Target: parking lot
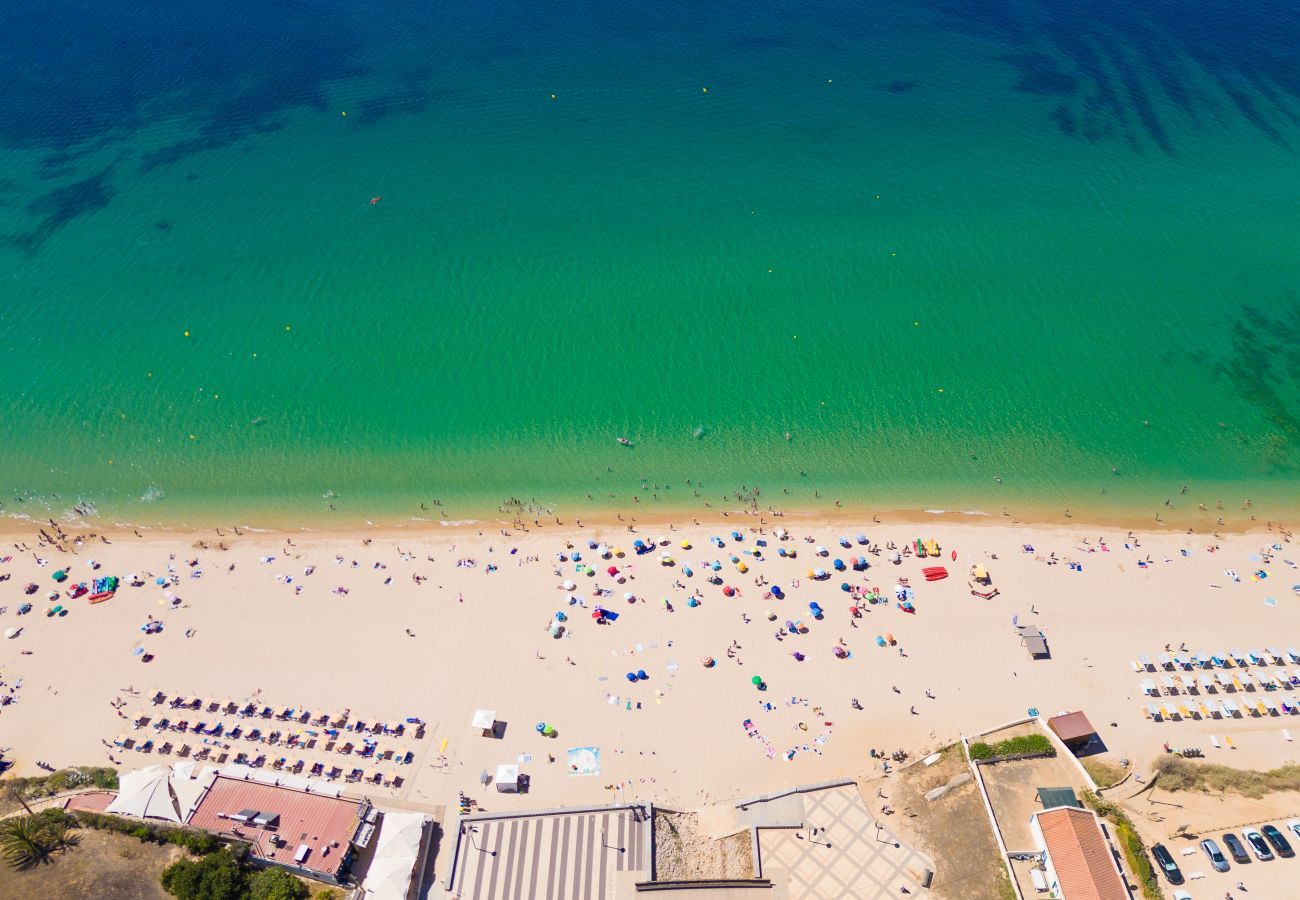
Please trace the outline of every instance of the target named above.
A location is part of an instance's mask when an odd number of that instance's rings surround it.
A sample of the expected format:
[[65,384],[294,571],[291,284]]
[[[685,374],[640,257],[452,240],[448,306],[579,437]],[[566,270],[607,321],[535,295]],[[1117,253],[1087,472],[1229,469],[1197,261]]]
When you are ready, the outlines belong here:
[[[1250,858],[1248,863],[1240,863],[1233,858],[1223,837],[1225,831],[1207,831],[1195,839],[1171,839],[1163,842],[1184,876],[1185,882],[1177,887],[1189,893],[1194,900],[1222,900],[1228,892],[1237,900],[1255,900],[1259,898],[1282,898],[1300,896],[1300,834],[1288,826],[1288,822],[1300,823],[1300,816],[1287,819],[1276,819],[1231,829]],[[1272,846],[1273,858],[1267,862],[1259,860],[1241,832],[1250,828],[1260,829],[1265,823],[1276,826],[1297,856],[1290,858],[1280,858]],[[1217,872],[1200,846],[1200,841],[1207,838],[1213,839],[1228,863],[1228,872]],[[1172,896],[1174,888],[1162,874],[1159,879],[1166,896]],[[1240,892],[1236,886],[1240,880],[1247,890]]]

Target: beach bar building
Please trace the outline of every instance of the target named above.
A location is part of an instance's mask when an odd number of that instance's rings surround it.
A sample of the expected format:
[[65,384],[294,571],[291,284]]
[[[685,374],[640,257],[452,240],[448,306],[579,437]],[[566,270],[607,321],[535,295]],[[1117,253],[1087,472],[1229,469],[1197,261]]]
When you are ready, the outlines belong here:
[[1047,890],[1061,900],[1130,900],[1117,864],[1094,812],[1072,807],[1064,806],[1044,810],[1031,816],[1029,823],[1030,832],[1042,854],[1044,878]]
[[1047,725],[1073,753],[1077,753],[1086,749],[1093,740],[1097,738],[1097,732],[1083,712],[1077,711],[1054,716],[1048,720]]

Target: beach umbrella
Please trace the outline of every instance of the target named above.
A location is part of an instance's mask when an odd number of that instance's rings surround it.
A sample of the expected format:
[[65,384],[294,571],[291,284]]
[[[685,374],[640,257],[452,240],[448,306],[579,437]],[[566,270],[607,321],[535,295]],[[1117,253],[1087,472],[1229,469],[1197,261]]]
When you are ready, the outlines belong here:
[[765,611],[765,616],[768,621],[775,621],[777,617],[775,613],[770,610]]
[[625,592],[623,595],[624,600],[630,602],[635,601],[635,595],[631,592]]
[[846,658],[848,654],[845,648],[837,644],[833,646],[832,653],[838,658]]
[[782,588],[778,585],[773,585],[771,589],[771,594],[781,600],[784,596],[784,592]]
[[21,628],[12,627],[5,630],[4,635],[6,638],[11,639],[16,637],[21,633]]
[[806,657],[802,652],[798,651],[793,651],[792,655],[796,661],[803,661]]
[[841,590],[844,592],[851,592],[851,586],[846,582],[841,584]]
[[162,577],[158,577],[154,580],[156,585],[161,586],[167,583],[166,579]]
[[588,548],[595,550],[598,546],[594,539],[589,539],[587,543]]
[[856,539],[857,543],[865,545],[869,542],[865,534],[860,533],[856,535]]
[[742,561],[737,564],[737,568],[739,572],[743,574],[748,571],[748,567],[746,563]]
[[885,639],[881,635],[877,635],[875,639],[876,644],[880,647],[885,647],[886,643]]
[[717,536],[713,536],[710,540],[714,545],[720,548],[724,546],[724,542],[721,538]]
[[684,575],[688,577],[693,577],[693,570],[689,567],[685,567],[683,570]]
[[743,540],[742,534],[738,530],[732,530],[731,534],[732,539],[738,541]]
[[687,550],[691,549],[691,544],[689,540],[684,539],[680,543],[680,547]]
[[36,593],[39,589],[39,586],[35,583],[29,583],[24,587],[24,592],[29,595]]
[[619,570],[617,566],[612,566],[612,565],[607,568],[607,574],[611,576],[616,576]]
[[567,591],[572,591],[576,588],[576,584],[571,580],[565,580],[563,583],[563,589]]
[[647,680],[649,676],[643,669],[637,671],[636,675],[639,680]]
[[844,571],[846,567],[843,561],[839,559],[835,559],[833,562],[833,568],[837,571]]
[[851,542],[849,540],[846,536],[840,536],[838,543],[843,547],[847,547],[851,546]]
[[764,682],[761,676],[756,675],[751,678],[751,683],[755,686],[761,685]]
[[722,568],[720,561],[714,561],[710,564],[710,568],[714,571],[718,571]]
[[645,547],[645,542],[640,539],[635,539],[633,542],[633,546],[638,549]]
[[661,535],[655,538],[655,545],[663,546],[668,544],[668,540]]
[[778,539],[783,540],[787,537],[788,533],[785,529],[781,528],[777,528],[774,533]]
[[827,572],[823,569],[819,568],[814,571],[814,577],[819,580],[827,577]]
[[730,597],[735,594],[735,589],[728,585],[723,587],[722,591],[724,595]]
[[827,551],[825,547],[821,545],[817,545],[815,549],[816,554],[822,556],[827,555]]
[[59,599],[60,595],[58,591],[50,591],[46,598],[50,601],[54,601]]

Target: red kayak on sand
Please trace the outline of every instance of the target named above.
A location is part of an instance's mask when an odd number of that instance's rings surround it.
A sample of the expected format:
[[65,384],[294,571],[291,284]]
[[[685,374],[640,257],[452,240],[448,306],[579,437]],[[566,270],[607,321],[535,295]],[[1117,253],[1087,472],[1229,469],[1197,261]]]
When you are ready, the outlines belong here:
[[944,579],[949,576],[945,567],[925,567],[922,571],[926,581],[935,581]]

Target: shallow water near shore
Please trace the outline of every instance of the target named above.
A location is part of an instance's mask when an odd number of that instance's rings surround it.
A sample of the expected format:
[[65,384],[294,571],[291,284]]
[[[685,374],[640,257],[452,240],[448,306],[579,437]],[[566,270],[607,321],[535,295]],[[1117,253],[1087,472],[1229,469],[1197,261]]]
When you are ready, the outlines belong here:
[[1277,518],[1300,508],[1300,214],[1295,202],[1300,151],[1300,19],[1286,6],[1093,4],[1085,14],[1043,3],[717,4],[709,6],[427,4],[213,3],[192,9],[19,0],[0,15],[0,64],[16,106],[0,127],[0,513],[43,517],[86,503],[104,521],[159,522],[388,520],[489,515],[509,497],[542,508],[700,510],[742,502],[796,508],[1081,510],[1118,519],[1206,508]]

